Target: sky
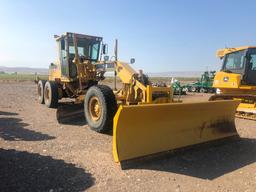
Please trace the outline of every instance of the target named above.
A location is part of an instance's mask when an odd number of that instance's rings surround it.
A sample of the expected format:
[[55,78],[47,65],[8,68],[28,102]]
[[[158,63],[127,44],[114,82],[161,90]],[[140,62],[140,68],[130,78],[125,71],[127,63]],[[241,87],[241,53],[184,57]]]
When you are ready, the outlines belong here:
[[220,69],[221,63],[216,56],[216,50],[220,48],[248,45],[256,45],[256,27],[254,23],[256,18],[256,1],[244,0],[245,1],[225,0],[162,0],[153,1],[141,0],[110,0],[104,1],[72,0],[46,0],[42,1],[32,0],[0,0],[0,66],[15,67],[27,67],[48,68],[49,64],[57,59],[56,43],[53,37],[55,33],[59,35],[68,31],[103,37],[104,42],[109,44],[109,56],[113,55],[114,39],[119,39],[119,59],[123,61],[129,61],[131,57],[136,59],[134,69],[142,69],[147,72],[191,71],[216,70]]

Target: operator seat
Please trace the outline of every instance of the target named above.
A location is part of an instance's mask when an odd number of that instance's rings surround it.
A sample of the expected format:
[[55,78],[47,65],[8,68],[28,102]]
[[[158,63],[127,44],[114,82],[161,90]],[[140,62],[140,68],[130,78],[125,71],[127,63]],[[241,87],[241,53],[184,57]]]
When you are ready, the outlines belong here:
[[75,59],[75,54],[70,54],[69,57],[69,74],[70,78],[76,78],[77,76],[77,69],[76,64],[73,63],[74,57]]

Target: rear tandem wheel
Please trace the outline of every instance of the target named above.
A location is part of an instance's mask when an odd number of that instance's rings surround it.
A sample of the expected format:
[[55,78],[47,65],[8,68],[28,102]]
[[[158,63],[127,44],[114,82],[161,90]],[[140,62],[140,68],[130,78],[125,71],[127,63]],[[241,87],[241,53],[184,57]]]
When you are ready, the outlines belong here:
[[38,101],[40,104],[44,104],[45,103],[44,100],[44,89],[46,81],[44,80],[39,80],[37,86]]
[[54,81],[48,81],[45,83],[44,92],[44,97],[45,105],[49,108],[57,108],[58,104],[58,86],[56,82]]

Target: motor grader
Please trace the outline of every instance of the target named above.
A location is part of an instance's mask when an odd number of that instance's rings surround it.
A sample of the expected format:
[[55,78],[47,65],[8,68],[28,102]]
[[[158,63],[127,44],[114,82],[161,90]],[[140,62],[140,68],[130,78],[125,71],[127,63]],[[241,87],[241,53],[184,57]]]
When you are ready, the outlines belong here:
[[217,73],[214,79],[213,86],[218,89],[217,94],[211,97],[210,100],[219,100],[223,99],[225,100],[230,99],[237,100],[241,101],[237,109],[236,117],[239,117],[254,120],[256,120],[256,47],[252,46],[245,46],[241,47],[233,48],[228,48],[222,49],[217,51],[217,56],[223,60],[221,71]]
[[[60,102],[62,98],[74,99],[74,103],[82,104],[85,117],[89,127],[94,130],[101,133],[105,133],[112,130],[113,134],[113,154],[115,162],[120,162],[148,155],[184,147],[209,141],[221,139],[237,135],[237,133],[234,122],[234,116],[238,101],[218,101],[194,103],[176,103],[173,97],[173,92],[171,87],[158,87],[152,86],[146,76],[138,73],[130,66],[135,61],[132,58],[130,63],[122,62],[118,59],[117,42],[115,48],[115,53],[112,60],[106,55],[107,45],[103,43],[102,37],[98,37],[73,33],[65,33],[64,35],[56,36],[58,51],[58,58],[56,62],[51,64],[49,70],[49,78],[47,82],[40,80],[38,83],[38,98],[39,102],[51,108],[61,108]],[[122,83],[122,87],[117,90],[115,85],[113,91],[109,86],[98,84],[105,78],[105,72],[111,69],[114,71],[115,77],[119,77]],[[75,104],[71,104],[70,106],[75,108]]]

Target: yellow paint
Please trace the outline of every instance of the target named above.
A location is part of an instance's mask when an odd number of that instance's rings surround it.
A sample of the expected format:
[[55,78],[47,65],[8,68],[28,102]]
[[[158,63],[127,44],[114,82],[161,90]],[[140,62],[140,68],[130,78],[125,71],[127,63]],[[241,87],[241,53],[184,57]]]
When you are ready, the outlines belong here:
[[217,50],[216,56],[220,58],[222,58],[227,54],[232,53],[238,51],[244,50],[250,48],[256,48],[256,46],[240,46],[242,47],[230,48],[226,48]]
[[127,63],[118,61],[114,63],[116,64],[115,69],[122,82],[122,83],[127,84],[129,84],[131,82],[133,75],[137,74],[137,72]]
[[[190,103],[184,104],[178,103],[173,103],[173,91],[171,87],[154,87],[150,85],[145,85],[140,81],[139,74],[127,63],[118,61],[116,52],[116,61],[109,62],[108,64],[113,64],[116,72],[123,84],[123,88],[115,92],[116,97],[119,108],[114,117],[113,138],[113,153],[115,161],[118,162],[155,153],[178,148],[231,136],[237,134],[234,123],[234,114],[239,101],[218,101],[198,103]],[[82,101],[88,88],[85,89],[83,85],[90,80],[98,81],[96,74],[96,68],[95,64],[107,64],[101,61],[94,63],[87,61],[79,61],[78,53],[76,45],[76,33],[73,37],[75,48],[75,58],[73,61],[77,68],[77,76],[73,79],[61,76],[60,59],[57,63],[56,68],[49,70],[49,80],[56,80],[65,87],[67,87],[72,90],[77,98],[76,101]],[[238,87],[239,77],[234,75],[229,78],[238,83],[231,86]],[[76,79],[77,86],[67,86]],[[231,126],[232,130],[226,129],[225,125]],[[223,86],[227,87],[232,84],[225,85],[222,81]],[[60,46],[58,51],[60,54]],[[222,78],[221,73],[219,78]]]
[[251,103],[253,104],[247,103],[240,103],[237,109],[238,112],[243,112],[252,113],[256,114],[256,103]]
[[[113,63],[118,76],[121,80],[122,82],[125,86],[118,93],[116,98],[126,98],[125,102],[127,105],[132,104],[143,103],[147,104],[152,103],[162,103],[171,102],[172,98],[172,88],[170,87],[153,87],[150,85],[143,85],[138,79],[138,73],[127,63],[118,61],[114,61]],[[153,100],[153,94],[155,94],[156,93],[165,93],[166,96],[164,97]],[[129,87],[127,90],[127,86]]]
[[[234,96],[233,100],[238,100],[241,102],[238,107],[237,110],[237,111],[241,112],[252,113],[256,113],[256,103],[245,103],[249,101],[247,101],[243,100],[243,95],[255,95],[256,93],[256,86],[244,85],[242,85],[240,84],[241,80],[241,76],[240,74],[236,74],[223,72],[218,72],[215,77],[213,84],[213,87],[220,89],[221,93],[222,94],[237,95],[237,97]],[[227,78],[227,76],[229,80],[225,82],[223,78]]]
[[[222,72],[218,72],[215,76],[213,84],[213,87],[218,88],[229,88],[227,89],[234,88],[239,88],[241,80],[241,76],[240,74],[228,73],[224,72],[220,71]],[[225,79],[229,79],[227,80],[225,82]]]
[[54,81],[56,77],[57,78],[60,79],[61,77],[60,65],[59,62],[55,62],[54,67],[55,68],[50,68],[49,71],[48,78],[50,81]]
[[[256,113],[256,105],[255,101],[253,104],[253,100],[249,101],[245,99],[246,94],[247,95],[256,95],[256,86],[249,85],[245,85],[241,84],[242,78],[243,77],[239,74],[232,73],[228,73],[221,71],[216,74],[216,75],[214,79],[213,86],[214,87],[219,89],[221,94],[232,95],[234,100],[240,100],[241,102],[236,110],[240,112],[251,113]],[[221,49],[217,51],[217,57],[223,58],[226,54],[228,54],[239,51],[244,50],[251,48],[256,48],[256,46],[241,46],[243,47]]]
[[[232,136],[237,134],[234,123],[234,115],[239,102],[240,101],[214,101],[212,102],[177,104],[172,103],[168,104],[154,104],[131,106],[120,106],[114,118],[113,139],[113,154],[115,162],[119,162],[156,153],[188,146],[196,144]],[[231,129],[228,129],[228,125],[230,125]]]

